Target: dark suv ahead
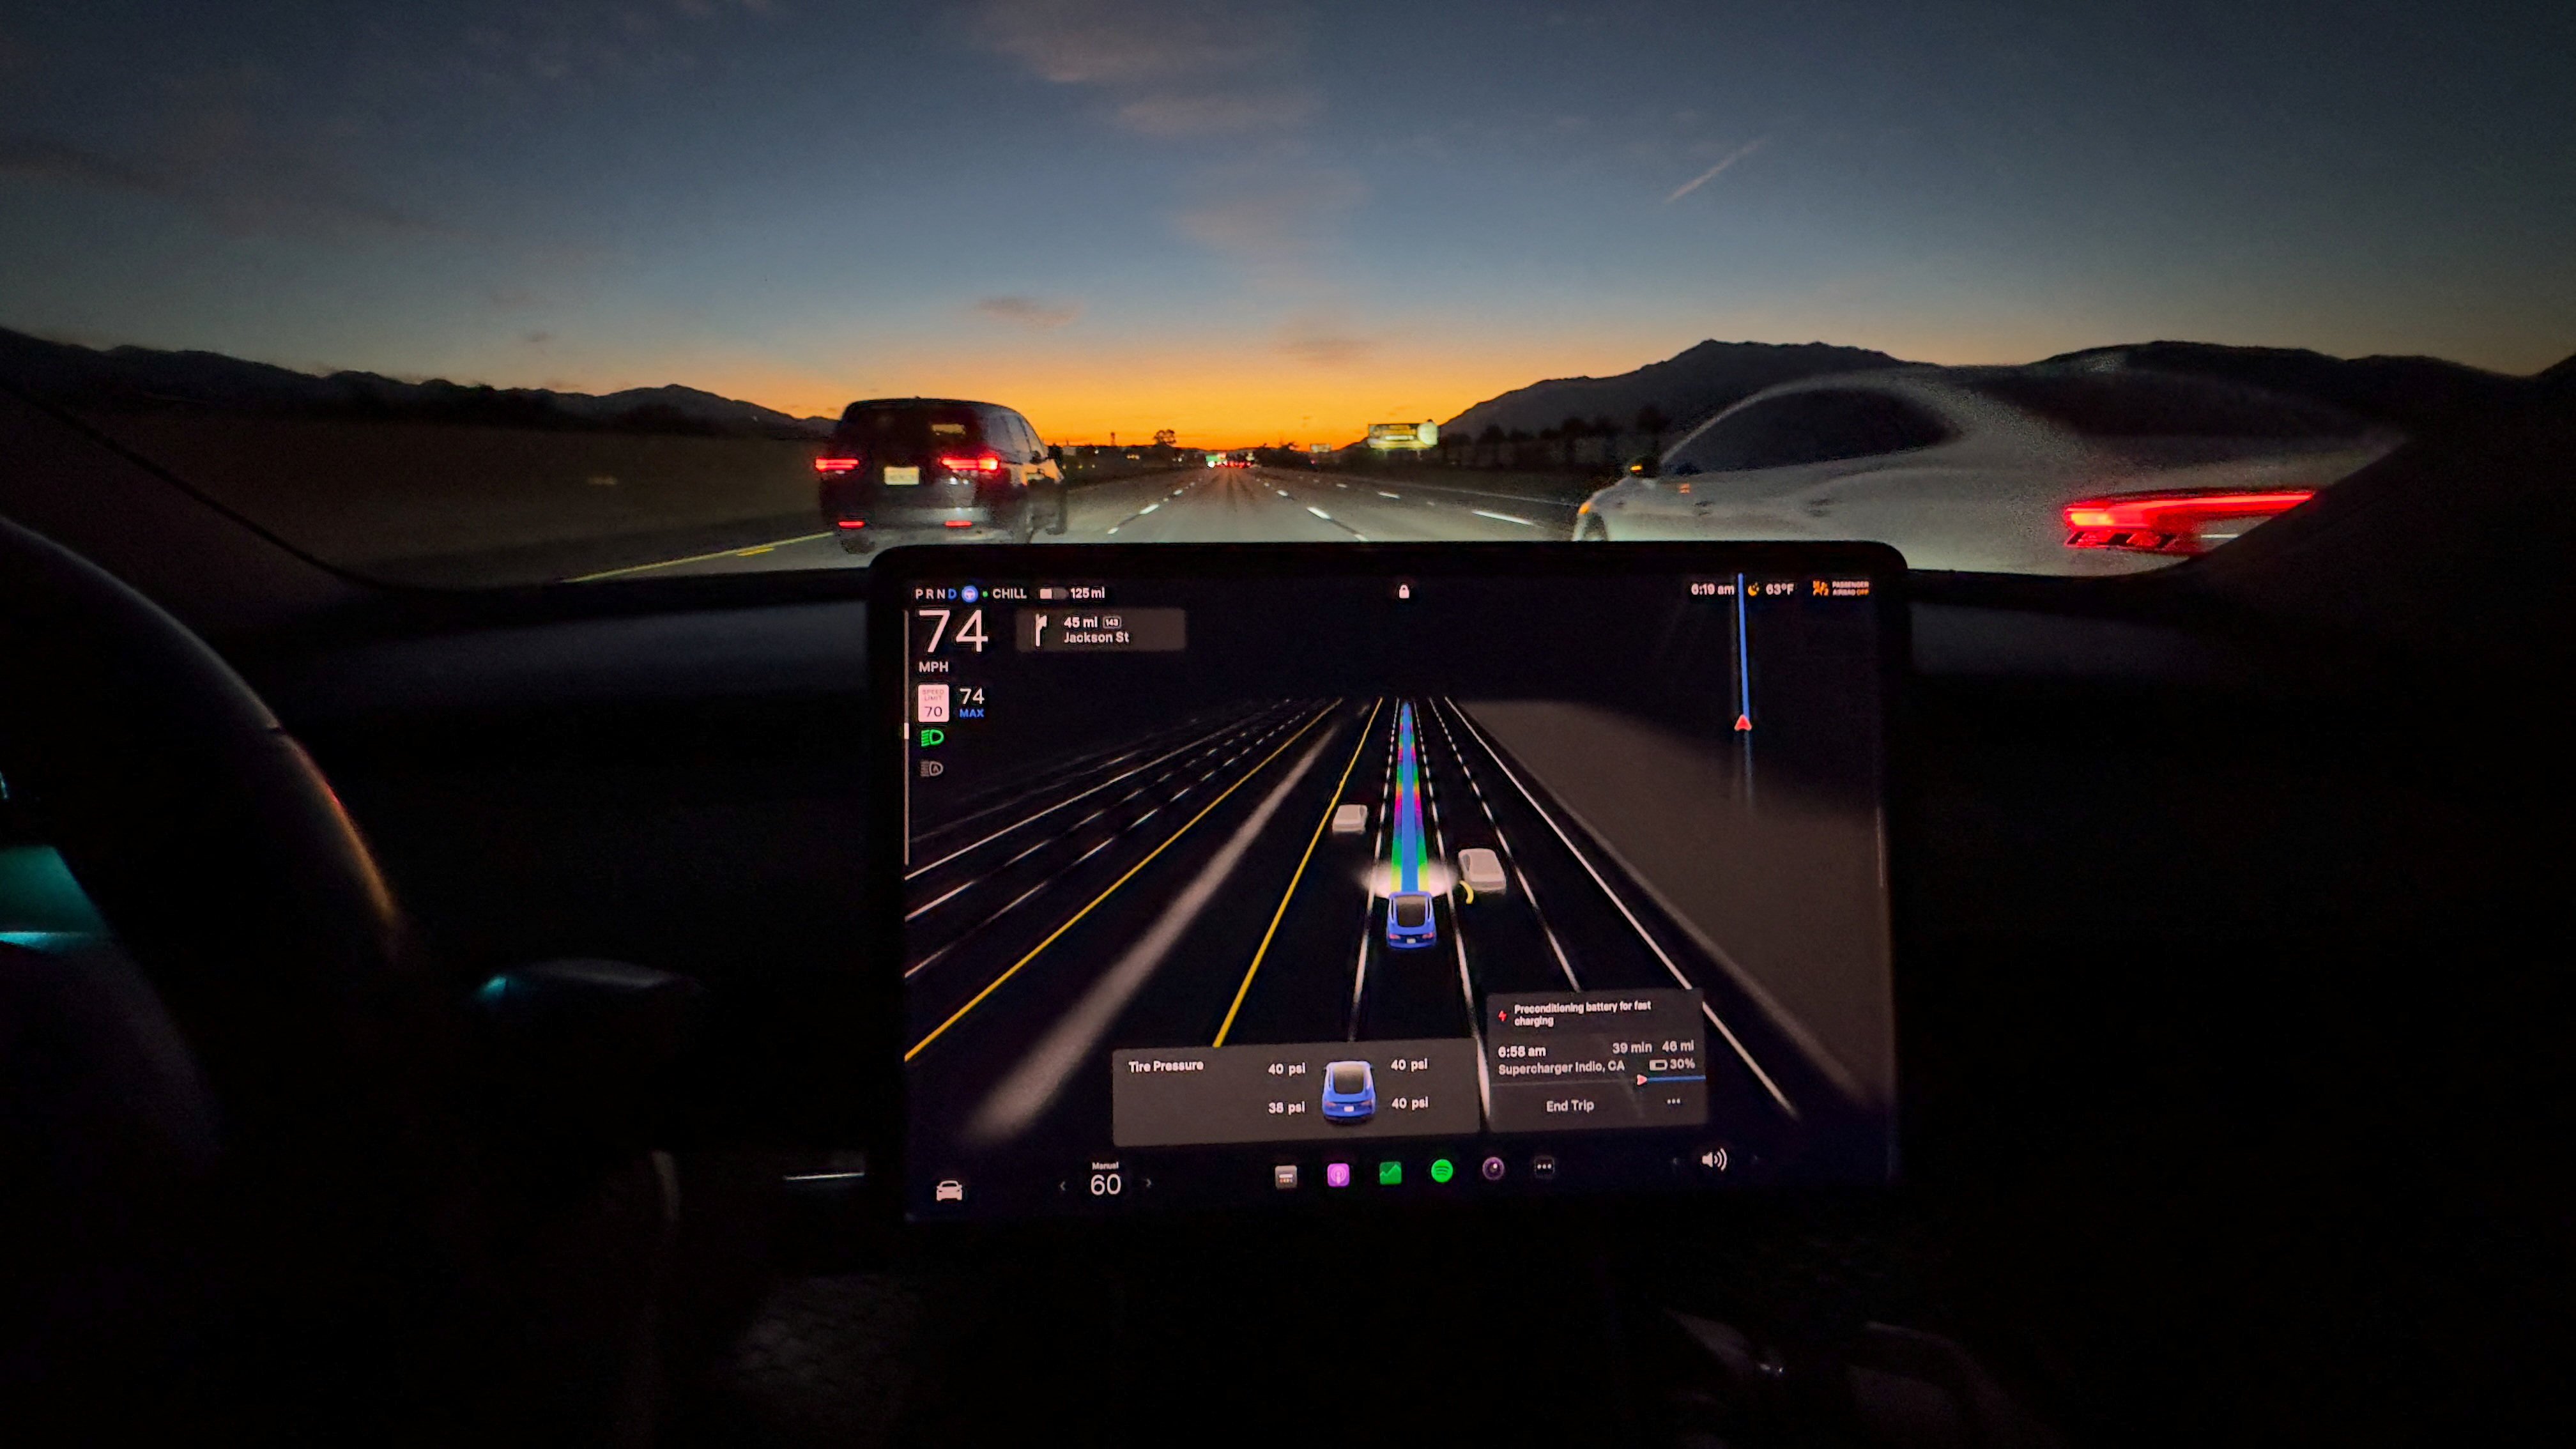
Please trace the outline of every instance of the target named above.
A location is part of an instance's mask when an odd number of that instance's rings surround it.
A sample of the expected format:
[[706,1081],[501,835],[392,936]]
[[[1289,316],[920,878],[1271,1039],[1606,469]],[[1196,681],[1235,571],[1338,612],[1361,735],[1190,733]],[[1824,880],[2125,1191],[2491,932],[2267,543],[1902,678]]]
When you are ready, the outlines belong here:
[[860,400],[848,407],[816,464],[821,514],[850,553],[866,553],[880,543],[934,537],[1028,541],[1042,528],[1053,535],[1065,532],[1067,514],[1060,462],[1022,415],[994,404],[946,399],[909,398]]

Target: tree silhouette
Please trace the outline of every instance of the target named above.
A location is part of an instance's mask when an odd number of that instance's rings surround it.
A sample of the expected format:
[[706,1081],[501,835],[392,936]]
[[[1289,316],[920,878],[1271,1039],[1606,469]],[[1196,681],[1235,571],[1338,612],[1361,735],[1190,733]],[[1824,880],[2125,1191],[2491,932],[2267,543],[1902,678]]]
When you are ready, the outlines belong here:
[[1557,435],[1563,442],[1561,456],[1562,466],[1570,470],[1575,466],[1576,441],[1588,433],[1588,426],[1580,416],[1569,415],[1558,426]]

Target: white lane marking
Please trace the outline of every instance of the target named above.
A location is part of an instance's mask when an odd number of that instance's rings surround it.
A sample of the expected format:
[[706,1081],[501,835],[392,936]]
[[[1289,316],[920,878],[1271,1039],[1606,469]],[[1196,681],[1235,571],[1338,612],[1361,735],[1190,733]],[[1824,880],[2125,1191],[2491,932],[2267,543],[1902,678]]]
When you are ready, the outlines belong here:
[[[1480,1044],[1478,1051],[1480,1106],[1490,1119],[1490,1085],[1483,1068],[1481,1008],[1477,1003],[1463,938],[1463,926],[1456,903],[1457,878],[1453,870],[1448,888],[1441,895],[1447,905],[1465,1016]],[[1417,731],[1418,754],[1423,800],[1430,810],[1433,852],[1443,861],[1449,858],[1442,829],[1436,791],[1431,772],[1427,737]]]
[[[1375,915],[1376,897],[1373,884],[1365,884],[1363,898],[1363,926],[1355,967],[1354,983],[1346,1039],[1356,1041],[1359,1028],[1359,1015],[1364,993],[1368,955]],[[1381,793],[1369,850],[1370,873],[1374,873],[1380,851],[1387,847],[1387,818],[1394,768],[1395,714],[1389,711],[1388,733],[1386,738],[1387,766],[1382,776]]]
[[1159,502],[1147,506],[1138,513],[1139,517],[1149,514],[1157,510],[1163,505]]
[[1474,508],[1470,513],[1475,516],[1522,526],[1534,527],[1538,526],[1534,520]]
[[1333,521],[1330,514],[1315,506],[1309,505],[1306,511],[1320,519],[1327,521]]
[[1037,812],[929,863],[908,871],[903,879],[910,880],[1078,801],[1184,753],[1256,724],[1258,717],[1217,728],[1156,758],[1136,766],[1084,791]]
[[1377,496],[1393,500],[1401,501],[1401,495],[1391,492],[1380,490]]
[[1043,880],[907,969],[904,974],[907,980],[936,962],[998,920],[1060,880],[1084,863],[1159,812],[1159,806],[1120,830],[1113,832],[1052,875]]
[[[952,898],[980,882],[984,877],[979,876],[970,879],[928,902],[906,913],[903,919],[908,922]],[[1039,846],[1032,846],[1032,850],[1042,847],[1045,842],[1041,842]],[[1015,861],[1020,857],[1013,857]]]
[[1018,1135],[1046,1110],[1073,1074],[1096,1057],[1106,1034],[1216,895],[1296,785],[1308,774],[1330,738],[1320,735],[1185,889],[1181,890],[1131,946],[1056,1023],[988,1097],[967,1126],[970,1139],[989,1143]]
[[1458,749],[1446,719],[1435,710],[1434,716],[1495,838],[1503,861],[1509,866],[1553,956],[1573,990],[1584,989],[1558,937],[1546,919],[1535,889],[1530,883],[1480,786],[1477,782],[1463,752]]
[[[1700,989],[1683,973],[1560,826],[1509,767],[1476,724],[1450,698],[1447,702],[1471,736],[1484,748],[1506,780],[1511,783],[1558,838],[1670,974],[1685,989]],[[1710,1006],[1703,990],[1702,1011],[1773,1099],[1794,1120],[1800,1115],[1770,1076],[1757,1064],[1740,1040]]]

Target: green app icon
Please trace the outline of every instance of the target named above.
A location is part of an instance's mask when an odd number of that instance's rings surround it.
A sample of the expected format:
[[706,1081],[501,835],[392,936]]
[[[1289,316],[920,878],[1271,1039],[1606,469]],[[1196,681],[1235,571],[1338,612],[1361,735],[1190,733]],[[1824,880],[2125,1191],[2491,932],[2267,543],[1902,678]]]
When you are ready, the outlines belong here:
[[1402,1166],[1401,1161],[1381,1161],[1378,1167],[1378,1181],[1381,1186],[1393,1186],[1400,1185],[1402,1181]]
[[1429,1172],[1434,1183],[1445,1183],[1451,1180],[1454,1173],[1453,1164],[1448,1160],[1444,1158],[1434,1160],[1430,1165]]

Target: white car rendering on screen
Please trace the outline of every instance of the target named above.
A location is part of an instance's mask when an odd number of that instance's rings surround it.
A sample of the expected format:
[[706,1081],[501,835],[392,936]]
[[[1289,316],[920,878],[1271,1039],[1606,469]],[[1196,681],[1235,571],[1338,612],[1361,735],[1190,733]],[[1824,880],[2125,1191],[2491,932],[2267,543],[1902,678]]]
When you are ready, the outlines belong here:
[[1854,538],[1894,544],[1915,568],[2050,573],[2113,573],[2153,567],[2221,543],[2378,458],[2403,439],[2322,404],[2199,377],[2129,368],[1913,368],[1813,378],[1765,390],[1708,419],[1652,464],[1592,495],[1576,518],[1579,541]]

